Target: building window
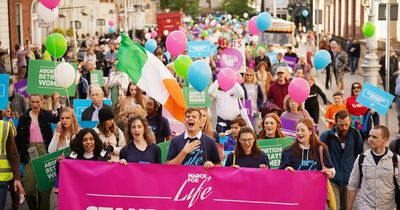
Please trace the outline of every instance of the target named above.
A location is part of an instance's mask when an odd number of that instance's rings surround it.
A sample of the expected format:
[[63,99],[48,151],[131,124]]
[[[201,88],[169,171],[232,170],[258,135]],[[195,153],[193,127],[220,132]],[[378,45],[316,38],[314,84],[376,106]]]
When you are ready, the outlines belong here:
[[22,44],[23,42],[23,27],[22,10],[22,4],[18,3],[17,3],[15,8],[16,20],[16,32],[17,42],[18,44]]

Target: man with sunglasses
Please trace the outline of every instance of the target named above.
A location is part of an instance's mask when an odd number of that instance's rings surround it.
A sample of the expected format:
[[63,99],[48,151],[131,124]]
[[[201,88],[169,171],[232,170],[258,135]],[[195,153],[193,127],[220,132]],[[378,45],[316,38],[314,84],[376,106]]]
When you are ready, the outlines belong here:
[[332,186],[335,196],[337,209],[346,209],[346,202],[347,186],[352,168],[355,160],[359,154],[363,152],[363,144],[361,136],[357,129],[351,127],[351,123],[350,114],[345,110],[341,110],[336,113],[335,118],[335,125],[329,130],[323,132],[320,137],[320,140],[326,144],[334,166],[336,171],[336,175],[331,179]]

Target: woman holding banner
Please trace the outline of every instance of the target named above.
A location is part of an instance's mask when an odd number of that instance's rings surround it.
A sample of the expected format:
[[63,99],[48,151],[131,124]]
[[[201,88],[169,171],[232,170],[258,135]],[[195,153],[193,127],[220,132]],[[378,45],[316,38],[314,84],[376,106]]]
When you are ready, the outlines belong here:
[[48,151],[50,153],[52,153],[70,146],[70,140],[77,134],[80,129],[76,118],[73,109],[72,109],[68,107],[62,109],[60,123],[58,123],[57,127],[49,146]]
[[238,137],[239,144],[236,145],[235,150],[231,153],[229,153],[226,161],[225,166],[231,166],[237,168],[241,167],[258,168],[270,168],[268,156],[261,150],[255,142],[257,138],[253,130],[249,127],[245,127],[241,128],[239,132]]
[[128,126],[129,130],[127,134],[128,138],[128,142],[126,146],[121,149],[120,154],[120,163],[126,166],[128,162],[145,163],[161,163],[161,151],[158,145],[154,143],[154,139],[152,138],[151,131],[148,125],[146,118],[140,115],[136,115],[130,118],[128,122]]
[[109,159],[108,155],[106,155],[107,151],[103,150],[103,143],[98,134],[93,129],[89,128],[84,128],[77,133],[76,137],[72,140],[70,145],[71,151],[69,158],[73,159],[84,160],[98,160],[105,161]]
[[259,134],[258,140],[259,139],[269,139],[280,138],[285,137],[285,135],[281,130],[282,125],[279,116],[275,113],[268,113],[264,118],[261,124],[262,126],[262,128]]
[[330,178],[334,177],[335,173],[335,170],[330,158],[329,153],[325,144],[320,141],[313,128],[313,123],[311,119],[303,119],[298,121],[296,125],[296,137],[295,141],[291,145],[284,149],[281,156],[281,160],[280,164],[279,169],[283,169],[291,171],[300,170],[320,170]]

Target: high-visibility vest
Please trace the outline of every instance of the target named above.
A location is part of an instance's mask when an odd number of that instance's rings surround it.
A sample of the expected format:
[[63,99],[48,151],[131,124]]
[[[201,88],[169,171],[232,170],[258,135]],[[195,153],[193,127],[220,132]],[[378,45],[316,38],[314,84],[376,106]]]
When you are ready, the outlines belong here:
[[0,140],[0,181],[10,181],[13,177],[12,171],[11,170],[11,166],[9,161],[7,158],[6,145],[8,137],[10,130],[10,124],[7,122],[0,120],[0,133],[1,131]]

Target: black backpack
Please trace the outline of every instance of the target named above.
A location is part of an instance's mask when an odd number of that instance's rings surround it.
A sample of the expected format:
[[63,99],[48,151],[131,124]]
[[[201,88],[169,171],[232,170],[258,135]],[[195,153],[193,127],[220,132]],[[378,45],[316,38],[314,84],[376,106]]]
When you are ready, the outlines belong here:
[[[395,177],[395,172],[393,176],[393,177],[395,188],[395,197],[396,209],[399,210],[400,210],[400,192],[399,187],[397,181]],[[361,188],[362,179],[363,177],[362,168],[362,164],[364,160],[365,156],[363,153],[359,155],[358,165],[359,167],[360,179],[359,184],[359,188]],[[398,162],[397,155],[395,152],[392,158],[392,164],[393,162],[394,171],[398,166]],[[396,142],[397,144],[397,141]]]

